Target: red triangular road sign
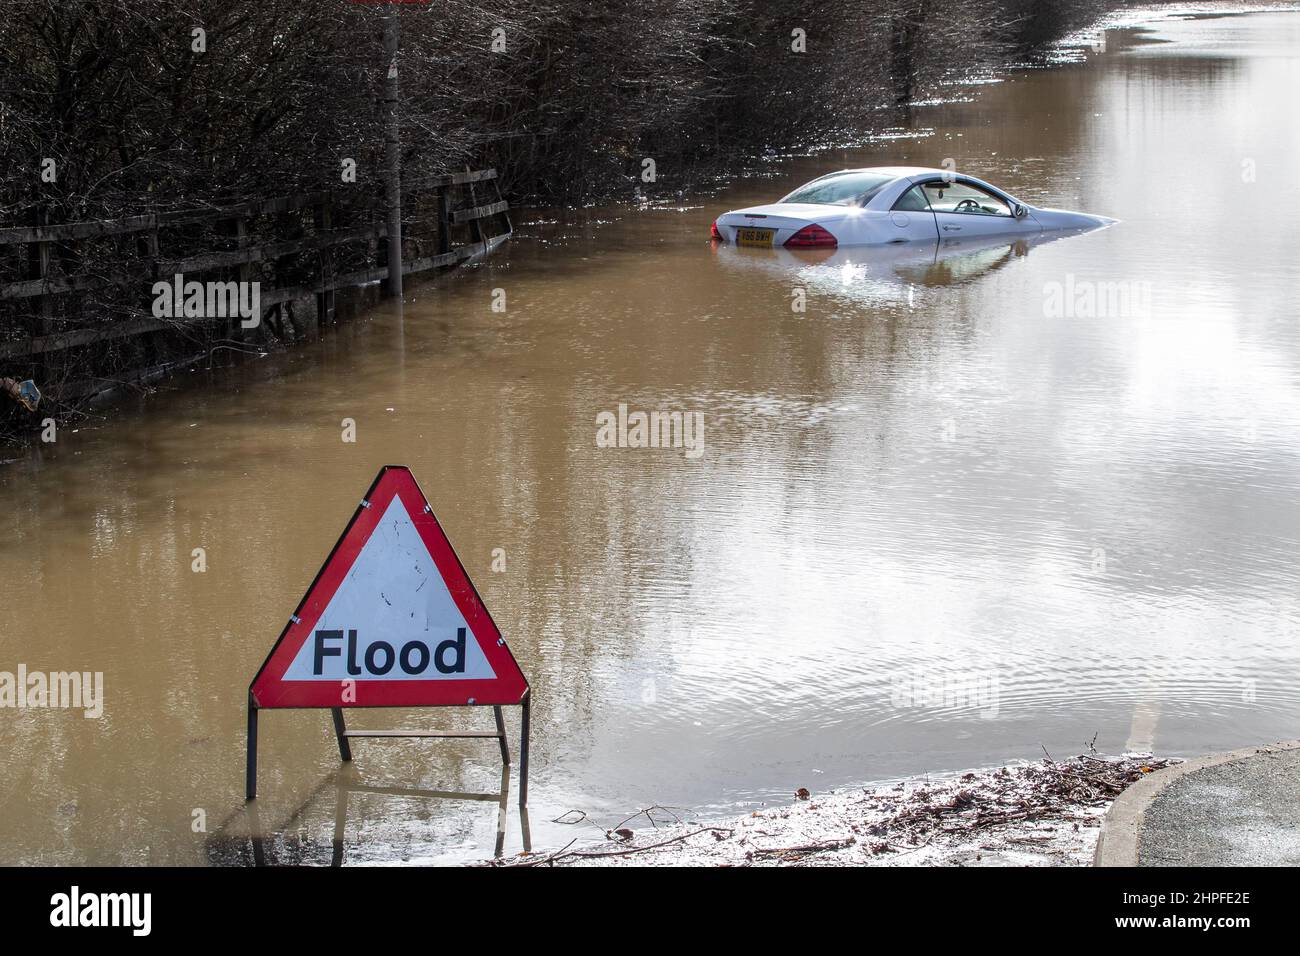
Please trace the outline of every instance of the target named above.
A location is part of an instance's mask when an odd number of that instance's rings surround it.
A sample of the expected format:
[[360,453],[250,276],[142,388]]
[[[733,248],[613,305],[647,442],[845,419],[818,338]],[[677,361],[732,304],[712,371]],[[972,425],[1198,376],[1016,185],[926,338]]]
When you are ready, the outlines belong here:
[[519,704],[529,686],[409,469],[392,465],[383,467],[250,686],[250,693],[259,708],[278,708]]

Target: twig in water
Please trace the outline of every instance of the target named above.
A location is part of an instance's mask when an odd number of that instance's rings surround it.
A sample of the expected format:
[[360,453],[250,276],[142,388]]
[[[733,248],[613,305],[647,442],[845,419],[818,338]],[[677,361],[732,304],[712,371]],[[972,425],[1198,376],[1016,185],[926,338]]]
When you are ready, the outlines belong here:
[[750,851],[749,856],[763,856],[820,852],[843,849],[855,844],[856,840],[852,836],[844,839],[827,841],[797,846],[778,848],[757,848]]
[[652,811],[659,810],[663,811],[673,817],[676,823],[681,823],[681,818],[673,810],[682,808],[675,808],[658,805],[653,805],[640,810],[616,824],[611,830],[616,830],[623,827],[632,820],[640,816],[645,815],[653,827],[657,829],[658,825],[652,814]]
[[679,836],[653,844],[616,851],[573,851],[563,855],[569,857],[608,857],[625,856],[658,848],[685,840],[700,833],[709,832],[720,832],[729,835],[735,833],[734,829],[722,827],[704,827]]
[[530,866],[552,865],[576,840],[576,838],[555,853],[541,860],[531,861],[511,865]]

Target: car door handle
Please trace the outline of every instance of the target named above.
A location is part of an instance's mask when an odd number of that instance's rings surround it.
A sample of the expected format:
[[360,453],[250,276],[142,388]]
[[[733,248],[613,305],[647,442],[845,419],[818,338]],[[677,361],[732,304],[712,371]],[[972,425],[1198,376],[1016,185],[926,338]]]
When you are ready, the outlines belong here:
[[944,231],[960,231],[962,227],[954,225],[946,224],[943,227]]

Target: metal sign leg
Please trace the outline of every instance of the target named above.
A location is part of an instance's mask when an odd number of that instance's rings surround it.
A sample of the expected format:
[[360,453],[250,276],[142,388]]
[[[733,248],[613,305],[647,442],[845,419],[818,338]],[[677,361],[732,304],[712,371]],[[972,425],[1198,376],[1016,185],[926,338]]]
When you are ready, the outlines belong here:
[[498,705],[493,705],[494,713],[503,765],[508,768],[510,761],[510,757],[502,708]]
[[530,734],[530,693],[526,693],[521,702],[521,736],[520,751],[521,755],[520,770],[520,792],[519,805],[522,810],[527,804]]
[[352,756],[344,719],[343,711],[340,707],[331,709],[334,727],[338,744],[341,760],[345,762],[351,762]]
[[246,770],[246,801],[253,801],[256,796],[258,708],[250,693],[248,701]]
[[[347,731],[342,707],[330,708],[341,760],[350,763],[352,756],[349,738],[353,736],[386,737],[453,738],[474,738],[497,737],[504,767],[508,773],[510,754],[502,706],[493,705],[497,733],[477,731],[466,732]],[[246,802],[256,799],[257,772],[257,737],[259,708],[250,692],[248,701],[246,768]],[[521,702],[520,787],[520,809],[527,807],[528,775],[530,750],[531,718],[530,694],[525,694]]]

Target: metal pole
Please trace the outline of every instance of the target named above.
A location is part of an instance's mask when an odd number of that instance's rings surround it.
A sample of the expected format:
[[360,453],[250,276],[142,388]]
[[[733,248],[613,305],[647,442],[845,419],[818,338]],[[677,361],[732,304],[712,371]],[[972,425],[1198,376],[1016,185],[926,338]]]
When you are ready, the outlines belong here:
[[502,709],[500,705],[494,705],[494,713],[497,729],[503,765],[508,766],[510,762],[510,757]]
[[246,771],[246,800],[251,801],[256,798],[258,708],[250,692],[248,699],[247,736]]
[[519,812],[521,831],[521,841],[524,852],[531,852],[531,836],[528,812],[526,807],[520,805]]
[[385,150],[385,187],[387,210],[387,238],[388,296],[400,298],[403,294],[401,239],[400,150],[398,103],[399,97],[398,74],[399,26],[397,12],[391,8],[386,11],[384,25],[384,46],[387,70],[384,90]]
[[507,816],[509,801],[509,784],[510,772],[508,763],[503,763],[498,803],[497,830],[494,848],[494,858],[500,858],[503,852],[506,832]]
[[332,716],[341,759],[345,762],[350,762],[352,758],[349,741],[347,736],[342,708],[331,708]]
[[520,794],[519,805],[522,810],[527,804],[529,757],[530,735],[530,715],[531,693],[527,692],[521,702],[522,711],[521,715],[520,774]]

